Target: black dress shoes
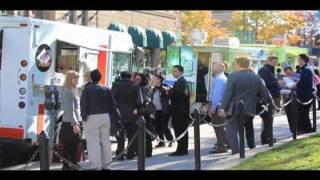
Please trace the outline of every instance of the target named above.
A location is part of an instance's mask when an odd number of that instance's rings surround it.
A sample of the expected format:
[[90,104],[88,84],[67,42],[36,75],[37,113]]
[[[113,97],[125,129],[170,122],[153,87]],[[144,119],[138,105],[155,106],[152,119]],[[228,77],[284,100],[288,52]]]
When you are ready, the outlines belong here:
[[[261,140],[261,144],[264,145],[265,144],[269,144],[269,140]],[[273,139],[273,143],[276,143],[276,139],[274,137]]]
[[124,155],[121,156],[116,159],[117,155],[114,159],[113,157],[113,160],[117,160],[121,161],[125,159]]
[[214,150],[209,152],[210,154],[214,154],[223,153],[227,152],[227,149],[221,148],[218,148],[214,149]]
[[126,159],[131,160],[132,160],[137,156],[133,155],[128,155],[127,154]]
[[186,155],[189,153],[187,152],[175,152],[168,155],[171,156],[181,156]]

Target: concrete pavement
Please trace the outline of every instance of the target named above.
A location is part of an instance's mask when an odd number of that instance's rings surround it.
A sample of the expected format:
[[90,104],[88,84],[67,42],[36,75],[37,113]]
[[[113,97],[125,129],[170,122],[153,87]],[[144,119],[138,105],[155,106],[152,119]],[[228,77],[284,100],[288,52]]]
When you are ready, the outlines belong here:
[[[153,157],[147,158],[145,164],[146,170],[194,170],[194,144],[193,127],[189,129],[189,154],[185,156],[171,157],[167,155],[176,150],[176,143],[173,147],[153,148]],[[221,154],[209,154],[216,141],[214,130],[210,125],[204,124],[200,125],[201,147],[201,170],[222,170],[229,169],[244,160],[239,158],[239,155],[233,155],[229,152]],[[261,121],[261,117],[256,117],[254,120],[255,136],[255,140],[257,147],[254,149],[250,150],[246,148],[246,159],[247,159],[253,156],[257,153],[269,150],[269,149],[277,147],[292,140],[291,134],[289,130],[286,116],[282,114],[276,114],[274,121],[274,137],[277,139],[281,139],[272,147],[268,147],[268,145],[260,145]],[[115,161],[111,166],[112,170],[137,170],[137,159],[131,160]],[[39,166],[39,162],[32,162],[27,170],[40,170]],[[51,165],[50,170],[61,170],[63,164],[57,163]],[[23,168],[23,165],[22,165],[2,169],[5,170],[19,170]],[[298,138],[302,138],[314,134],[314,133],[306,135],[298,136]],[[112,144],[113,153],[116,148],[116,144]],[[153,147],[159,142],[153,141]],[[312,117],[312,113],[310,113],[310,117]],[[316,119],[320,119],[319,115]],[[318,129],[320,126],[318,122]]]

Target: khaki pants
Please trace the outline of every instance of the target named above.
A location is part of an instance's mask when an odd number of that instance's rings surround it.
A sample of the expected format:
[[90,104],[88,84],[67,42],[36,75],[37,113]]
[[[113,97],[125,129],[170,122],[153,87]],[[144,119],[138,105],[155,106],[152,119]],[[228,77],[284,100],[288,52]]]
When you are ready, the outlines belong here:
[[87,120],[84,124],[84,130],[87,142],[88,156],[89,161],[93,166],[90,168],[97,169],[101,169],[103,168],[108,170],[109,166],[104,167],[104,166],[112,161],[112,155],[110,137],[110,117],[108,113],[104,113],[106,114],[99,114],[89,115]]

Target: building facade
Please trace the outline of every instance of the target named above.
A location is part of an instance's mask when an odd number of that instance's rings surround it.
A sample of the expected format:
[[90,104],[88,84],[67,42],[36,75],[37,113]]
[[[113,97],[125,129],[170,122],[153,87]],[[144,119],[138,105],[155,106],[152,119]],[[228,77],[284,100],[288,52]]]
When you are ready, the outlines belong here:
[[[102,28],[108,28],[109,24],[113,22],[117,22],[122,24],[126,26],[135,25],[141,26],[143,28],[151,28],[149,27],[155,28],[161,31],[168,30],[176,33],[176,11],[110,11],[105,11],[88,11],[88,26],[93,27]],[[70,11],[66,10],[61,11],[59,10],[55,11],[1,11],[0,15],[12,15],[29,16],[37,18],[46,19],[55,21],[59,21],[69,23]],[[81,24],[81,11],[75,11],[77,20],[77,24]]]
[[[117,22],[122,24],[127,27],[131,25],[137,25],[145,29],[150,27],[155,28],[161,31],[167,30],[171,31],[176,32],[176,16],[174,11],[88,11],[88,25],[92,27],[102,28],[108,28],[109,24],[113,22]],[[51,20],[53,20],[65,22],[69,22],[69,15],[65,15],[70,11],[55,11],[54,15]],[[81,11],[76,11],[77,17],[77,24],[81,24]]]

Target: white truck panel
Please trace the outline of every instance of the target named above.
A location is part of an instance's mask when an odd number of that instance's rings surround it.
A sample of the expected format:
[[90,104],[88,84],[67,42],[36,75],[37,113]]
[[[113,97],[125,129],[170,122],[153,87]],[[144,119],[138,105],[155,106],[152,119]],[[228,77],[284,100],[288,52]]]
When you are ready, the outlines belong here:
[[[27,89],[28,85],[28,78],[30,78],[27,67],[22,68],[19,62],[24,59],[29,60],[29,52],[30,32],[28,28],[9,28],[4,30],[3,42],[2,67],[1,71],[2,75],[1,86],[2,87],[0,96],[1,98],[1,112],[0,116],[1,120],[1,124],[4,124],[17,126],[21,126],[25,127],[25,123],[26,109],[28,108],[26,102],[26,107],[22,109],[17,106],[20,101],[27,102],[27,96],[25,95],[23,96],[19,94],[19,89],[23,87]],[[19,76],[22,74],[27,74],[27,80],[21,81]]]

